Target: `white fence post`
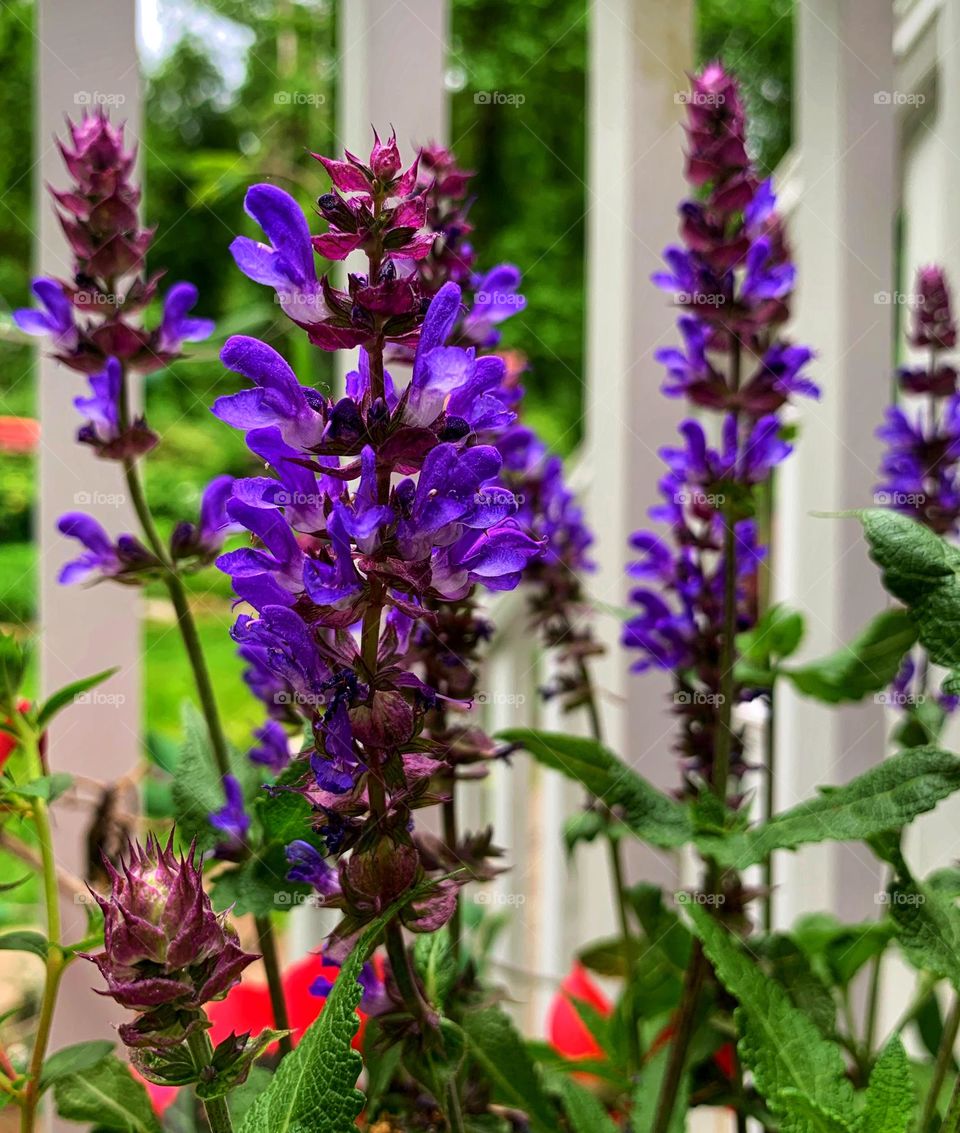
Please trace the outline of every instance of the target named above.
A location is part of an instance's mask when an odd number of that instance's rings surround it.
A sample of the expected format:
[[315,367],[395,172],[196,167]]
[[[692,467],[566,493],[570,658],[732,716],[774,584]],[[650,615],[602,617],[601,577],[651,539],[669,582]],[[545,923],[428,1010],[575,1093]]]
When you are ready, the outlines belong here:
[[[797,8],[796,131],[799,145],[801,190],[791,233],[800,271],[794,337],[818,351],[813,375],[823,388],[822,401],[800,405],[798,449],[785,466],[779,488],[778,522],[773,563],[776,595],[802,609],[808,622],[804,656],[822,655],[847,642],[886,604],[875,567],[869,563],[860,528],[854,519],[816,519],[810,512],[870,506],[877,477],[879,446],[873,434],[888,396],[891,361],[896,128],[894,89],[892,4],[873,0],[808,0]],[[775,789],[779,809],[808,797],[818,784],[844,782],[884,758],[885,716],[877,703],[841,710],[800,699],[783,690],[778,713],[778,766]],[[826,906],[850,920],[875,916],[879,871],[865,846],[817,846],[797,854],[777,855],[778,919],[787,924],[799,913]]]
[[[630,657],[619,645],[621,614],[629,589],[624,570],[630,533],[648,523],[646,511],[654,502],[663,467],[656,450],[673,440],[679,416],[676,404],[660,395],[661,369],[652,356],[658,347],[675,341],[675,311],[648,279],[661,265],[661,250],[677,238],[677,205],[683,194],[683,107],[678,96],[688,88],[686,73],[692,66],[692,8],[689,0],[604,0],[591,4],[588,100],[587,355],[586,457],[591,477],[589,519],[596,529],[598,571],[589,585],[595,597],[612,608],[598,626],[609,651],[597,666],[608,742],[645,776],[671,789],[678,782],[676,762],[670,750],[676,722],[669,712],[667,677],[629,674]],[[645,852],[630,872],[674,887],[677,881],[674,863]],[[610,916],[606,888],[590,886],[597,899],[585,909],[580,931],[595,937],[599,919]]]
[[[43,356],[38,365],[40,429],[38,525],[41,635],[41,682],[44,692],[117,664],[121,671],[100,689],[106,696],[68,708],[51,728],[49,755],[52,768],[106,781],[116,779],[133,766],[139,754],[141,711],[140,689],[141,603],[136,592],[109,583],[86,590],[59,587],[55,577],[62,563],[75,552],[75,544],[56,533],[56,521],[63,512],[79,510],[94,514],[112,534],[134,530],[132,511],[123,498],[123,483],[117,464],[99,460],[74,442],[79,421],[71,400],[85,389],[84,377]],[[37,6],[37,104],[35,153],[36,265],[39,273],[70,278],[70,257],[43,185],[66,186],[67,178],[53,137],[64,133],[64,116],[93,110],[96,98],[111,95],[115,116],[126,119],[128,140],[135,143],[140,129],[140,90],[135,35],[135,6],[127,0],[103,0],[95,6],[40,0]],[[113,1004],[90,990],[95,981],[90,965],[78,962],[68,971],[55,1016],[54,1046],[112,1034],[108,1024],[120,1014]],[[86,831],[91,813],[62,804],[54,808],[57,859],[71,871],[84,872],[86,853]],[[67,939],[81,937],[86,923],[82,908],[64,908]]]

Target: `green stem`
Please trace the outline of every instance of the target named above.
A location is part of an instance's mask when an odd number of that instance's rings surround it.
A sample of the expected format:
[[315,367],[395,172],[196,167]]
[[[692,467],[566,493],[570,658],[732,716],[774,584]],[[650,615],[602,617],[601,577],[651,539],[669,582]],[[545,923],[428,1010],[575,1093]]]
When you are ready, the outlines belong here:
[[[922,1131],[927,1130],[937,1110],[937,1104],[942,1086],[946,1078],[947,1072],[954,1059],[954,1049],[960,1027],[960,995],[955,999],[945,1023],[933,1068],[933,1072],[923,1107],[921,1119],[918,1129]],[[949,1128],[945,1119],[943,1130]]]
[[[775,686],[771,686],[769,693],[769,706],[765,724],[766,772],[764,787],[764,818],[767,822],[773,817],[775,806],[775,765],[776,699]],[[763,904],[763,927],[767,933],[772,932],[774,919],[773,892],[775,879],[773,853],[769,852],[765,858],[763,864],[763,873],[765,894]]]
[[[457,782],[455,775],[449,777],[449,787],[450,797],[442,803],[442,817],[444,841],[451,851],[456,851],[458,840],[455,790]],[[462,909],[459,889],[456,895],[453,915],[448,923],[448,929],[453,957],[459,964],[462,942]]]
[[[40,1077],[48,1046],[59,987],[67,962],[61,947],[62,926],[61,922],[57,871],[48,808],[45,800],[37,798],[32,803],[33,818],[42,862],[42,874],[47,926],[47,950],[44,988],[37,1030],[23,1095],[21,1118],[21,1133],[33,1133],[40,1096],[39,1088]],[[35,755],[35,774],[42,774],[42,764],[39,747],[39,736],[25,732],[23,737]]]
[[[268,988],[275,1028],[284,1031],[290,1031],[290,1026],[276,946],[275,937],[269,915],[255,917],[255,924],[259,939],[259,945],[267,978]],[[289,1054],[292,1050],[292,1040],[290,1034],[285,1034],[278,1040],[281,1056]]]
[[941,1126],[939,1133],[960,1133],[960,1075],[958,1075],[947,1113]]
[[[629,983],[631,947],[632,936],[630,928],[621,842],[608,828],[606,834],[611,875],[621,937],[623,945],[626,978]],[[601,745],[604,741],[602,721],[591,672],[583,656],[576,661],[583,690],[584,702],[590,722],[593,738]],[[628,1070],[631,1075],[639,1073],[642,1059],[639,1031],[636,1018],[632,1017],[628,1022]]]
[[455,1080],[449,1083],[447,1090],[447,1106],[446,1119],[450,1133],[466,1133],[466,1128],[463,1117],[457,1086]]
[[[211,1133],[233,1133],[233,1125],[225,1098],[221,1097],[204,1099],[203,1103]],[[213,1052],[211,1041],[206,1030],[197,1030],[188,1037],[187,1042],[196,1070],[201,1072],[210,1065]]]

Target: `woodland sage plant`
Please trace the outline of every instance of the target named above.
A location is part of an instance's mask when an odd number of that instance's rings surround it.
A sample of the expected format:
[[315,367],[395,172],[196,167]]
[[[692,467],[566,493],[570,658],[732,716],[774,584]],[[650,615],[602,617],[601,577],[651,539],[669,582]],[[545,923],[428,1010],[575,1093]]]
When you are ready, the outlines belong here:
[[[108,672],[31,703],[23,698],[26,647],[2,637],[2,843],[41,874],[47,931],[0,935],[0,947],[39,955],[46,973],[34,1037],[24,1052],[0,1048],[0,1094],[33,1133],[48,1090],[61,1116],[98,1129],[407,1133],[675,1133],[695,1106],[722,1107],[738,1127],[797,1133],[960,1133],[960,1089],[952,1054],[960,1024],[960,875],[950,865],[923,880],[910,871],[902,833],[960,786],[960,759],[938,746],[960,685],[960,553],[949,543],[960,518],[956,331],[943,272],[923,269],[908,342],[922,357],[897,375],[906,403],[890,409],[881,433],[888,445],[874,508],[857,514],[893,605],[836,654],[799,663],[803,615],[769,600],[770,529],[777,470],[802,432],[803,398],[818,397],[812,349],[786,336],[795,272],[772,184],[754,168],[737,80],[714,63],[694,78],[686,103],[688,197],[680,207],[680,238],[654,282],[677,303],[680,344],[659,351],[667,394],[689,405],[678,443],[666,445],[653,528],[632,536],[631,607],[622,638],[638,677],[655,668],[671,673],[678,762],[676,791],[661,793],[604,745],[589,597],[591,533],[559,461],[521,419],[523,361],[497,353],[502,323],[525,308],[515,265],[479,269],[469,211],[470,175],[445,148],[428,145],[404,164],[395,136],[375,137],[369,156],[322,157],[317,233],[294,198],[273,183],[250,187],[244,205],[263,238],[238,235],[229,248],[241,273],[271,289],[280,310],[317,350],[356,352],[342,392],[315,389],[265,340],[234,334],[220,355],[235,384],[211,406],[219,425],[243,431],[253,475],[216,477],[195,516],[161,532],[142,489],[142,463],[161,440],[133,410],[132,376],[162,369],[215,328],[192,314],[196,290],[175,283],[152,318],[160,277],[145,268],[153,233],[141,226],[132,152],[102,113],[71,124],[62,151],[71,184],[52,195],[75,259],[72,278],[35,280],[36,307],[15,314],[20,329],[43,337],[64,366],[87,376],[78,442],[119,466],[140,530],[116,535],[79,512],[59,521],[81,550],[62,570],[63,583],[162,584],[174,613],[200,708],[185,707],[183,747],[150,771],[171,789],[142,839],[117,819],[103,848],[102,876],[91,875],[85,939],[63,940],[58,889],[86,893],[54,860],[49,806],[72,786],[47,738],[48,723]],[[566,826],[567,849],[600,836],[608,846],[617,936],[588,945],[564,1000],[586,1040],[574,1051],[519,1034],[488,958],[492,925],[464,895],[504,869],[493,830],[460,830],[456,797],[492,765],[524,751],[583,785],[589,802]],[[774,814],[774,709],[782,683],[832,706],[872,697],[897,708],[896,751],[859,778]],[[518,729],[490,737],[477,710],[485,646],[497,629],[495,594],[521,587],[551,670],[543,694],[584,715],[589,736]],[[823,915],[775,930],[776,854],[825,840],[862,841],[884,864],[889,884],[876,920],[852,926]],[[228,743],[189,601],[189,576],[215,566],[230,578],[237,601],[232,635],[264,717],[245,752]],[[61,975],[78,956],[126,1014],[117,1032],[128,1058],[100,1039],[47,1053]],[[302,901],[326,909],[332,928],[297,991],[275,940],[277,919]],[[676,895],[627,878],[623,847],[633,838],[665,851],[692,850],[699,880]],[[917,972],[915,1000],[889,1034],[879,1034],[882,961],[895,947]],[[242,978],[262,958],[272,1018],[253,1019]],[[759,714],[767,720],[758,768],[747,728]],[[188,1087],[164,1110],[158,1087]],[[213,1033],[232,1000],[238,1024]],[[585,972],[614,980],[614,1001]]]

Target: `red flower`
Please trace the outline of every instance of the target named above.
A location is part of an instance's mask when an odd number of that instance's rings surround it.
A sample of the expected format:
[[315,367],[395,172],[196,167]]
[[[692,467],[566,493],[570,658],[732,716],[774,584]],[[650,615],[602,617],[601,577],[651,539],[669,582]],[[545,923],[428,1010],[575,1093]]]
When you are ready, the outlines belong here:
[[31,453],[37,448],[40,436],[40,422],[32,418],[11,416],[0,416],[0,452],[11,453]]
[[[17,740],[6,731],[0,731],[0,771],[2,769],[7,760],[17,745]],[[19,712],[23,713],[30,708],[31,704],[30,700],[22,699],[18,703],[17,707]]]
[[571,971],[563,981],[560,990],[552,1001],[548,1012],[547,1031],[550,1044],[567,1059],[604,1058],[603,1052],[579,1016],[575,1005],[576,1001],[583,1001],[605,1017],[612,1013],[612,1005],[581,964],[575,963]]

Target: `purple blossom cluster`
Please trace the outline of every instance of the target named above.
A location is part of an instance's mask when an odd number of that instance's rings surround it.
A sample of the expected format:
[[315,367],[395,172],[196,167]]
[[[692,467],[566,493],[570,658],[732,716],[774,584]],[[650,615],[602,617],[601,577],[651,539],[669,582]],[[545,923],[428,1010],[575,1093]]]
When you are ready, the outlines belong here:
[[[633,670],[664,669],[676,675],[675,707],[685,726],[680,748],[691,781],[711,781],[723,695],[726,592],[735,589],[734,632],[750,628],[757,620],[757,571],[766,551],[758,541],[757,493],[792,449],[783,436],[779,413],[794,396],[819,396],[805,371],[813,352],[782,337],[795,277],[771,182],[759,178],[747,151],[745,114],[737,82],[716,62],[694,77],[687,105],[687,179],[696,194],[680,205],[682,245],[668,247],[664,255],[668,270],[655,274],[654,283],[671,293],[681,310],[678,323],[683,345],[659,350],[656,358],[668,371],[662,392],[717,415],[715,422],[687,419],[680,426],[681,444],[661,450],[667,469],[658,487],[663,501],[649,512],[666,532],[638,531],[630,541],[640,557],[627,568],[638,584],[630,598],[639,611],[626,622],[623,643],[638,654]],[[740,736],[734,736],[731,765],[735,774],[743,769]],[[737,688],[736,700],[753,695],[750,689]]]
[[[68,123],[69,140],[57,142],[72,182],[66,191],[51,189],[56,211],[73,256],[72,279],[36,278],[31,287],[39,307],[14,311],[14,321],[23,332],[49,339],[55,356],[64,366],[88,375],[89,393],[73,400],[84,421],[76,437],[102,458],[129,463],[151,450],[159,440],[142,417],[130,417],[129,375],[162,369],[179,357],[183,343],[204,340],[214,331],[213,321],[191,317],[198,292],[191,283],[177,282],[166,291],[160,321],[152,330],[143,325],[144,310],[156,296],[162,273],[148,274],[145,260],[155,233],[140,226],[138,211],[141,193],[133,177],[135,150],[125,149],[122,126],[113,125],[103,112]],[[133,535],[121,534],[114,542],[97,521],[76,512],[62,517],[59,530],[81,542],[82,554],[63,568],[60,581],[71,582],[107,577],[133,583],[161,566],[155,547],[148,550]],[[175,530],[166,553],[170,561],[192,566],[212,562],[229,531],[224,506],[230,491],[230,476],[215,479],[204,494],[199,523],[181,523]]]
[[[248,682],[266,699],[270,719],[261,731],[253,758],[276,770],[287,762],[284,721],[306,721],[313,741],[285,773],[281,786],[301,790],[314,807],[313,839],[290,847],[291,867],[345,914],[337,937],[346,938],[400,894],[427,881],[427,895],[404,913],[408,926],[425,932],[443,924],[453,911],[459,884],[412,825],[412,811],[434,802],[430,782],[451,772],[449,748],[424,729],[444,692],[407,664],[414,637],[439,630],[438,604],[465,601],[474,589],[512,590],[540,545],[517,521],[518,502],[500,480],[502,458],[486,435],[512,419],[503,360],[452,342],[463,313],[462,287],[448,281],[431,293],[415,266],[430,256],[438,236],[424,226],[428,206],[419,179],[419,159],[403,171],[395,138],[376,140],[368,160],[318,158],[334,184],[318,203],[328,231],[311,237],[304,215],[292,197],[274,186],[256,185],[247,194],[247,212],[261,223],[269,244],[239,237],[231,247],[238,265],[249,277],[274,287],[283,310],[321,349],[361,346],[359,361],[339,399],[302,385],[286,361],[266,343],[240,336],[229,339],[221,355],[226,366],[252,384],[214,403],[218,418],[245,432],[248,445],[270,474],[236,482],[226,513],[249,533],[251,543],[218,559],[246,607],[233,631],[248,667]],[[349,275],[347,291],[339,292],[314,268],[313,253],[340,260],[357,249],[366,254],[368,271]],[[412,351],[412,367],[405,385],[383,368],[386,351]],[[243,818],[221,814],[238,831]]]
[[956,535],[960,529],[960,396],[955,365],[944,356],[956,349],[957,335],[950,289],[942,270],[934,265],[919,269],[916,280],[916,293],[907,340],[913,350],[926,356],[923,362],[902,366],[897,373],[897,387],[905,401],[891,406],[877,435],[886,444],[876,496],[877,502],[911,516],[941,535]]

